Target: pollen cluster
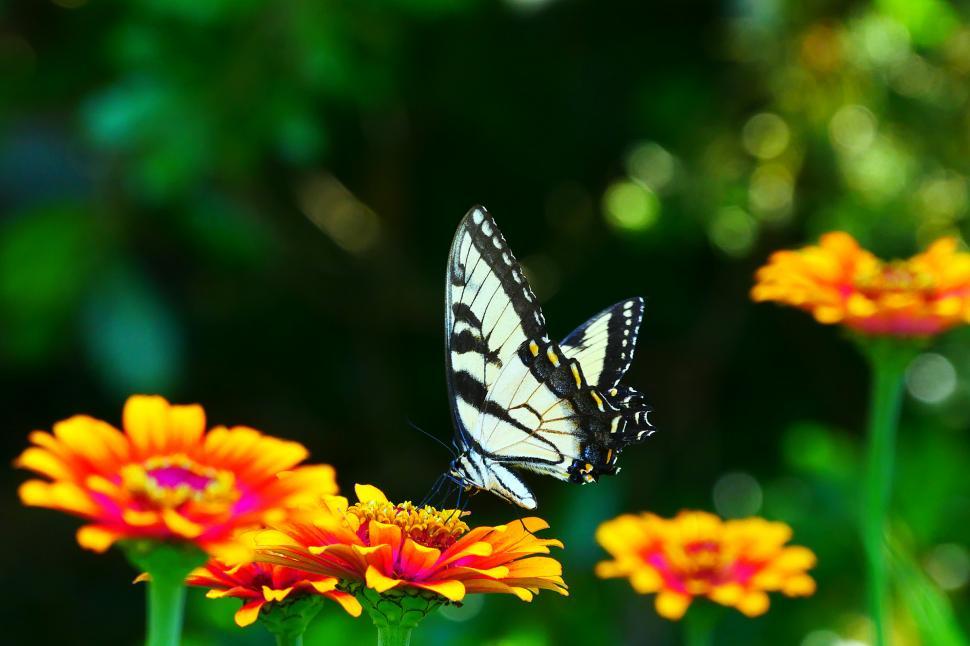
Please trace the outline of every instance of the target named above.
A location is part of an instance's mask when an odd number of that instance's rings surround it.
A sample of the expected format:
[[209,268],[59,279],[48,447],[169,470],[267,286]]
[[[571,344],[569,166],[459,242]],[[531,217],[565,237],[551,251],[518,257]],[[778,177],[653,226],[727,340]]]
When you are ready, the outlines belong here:
[[347,509],[348,515],[355,517],[360,521],[358,533],[366,543],[369,530],[369,521],[376,521],[397,526],[411,539],[417,543],[429,547],[444,549],[453,545],[470,527],[460,519],[463,513],[456,510],[438,510],[429,506],[419,507],[410,502],[396,504],[372,500],[354,504]]

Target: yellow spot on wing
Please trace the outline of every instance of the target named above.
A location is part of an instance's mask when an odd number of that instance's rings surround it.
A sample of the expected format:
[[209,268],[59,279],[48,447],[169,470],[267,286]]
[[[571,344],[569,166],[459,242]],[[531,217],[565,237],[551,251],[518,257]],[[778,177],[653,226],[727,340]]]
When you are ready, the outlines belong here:
[[590,394],[596,403],[597,406],[600,411],[604,411],[603,405],[603,401],[602,399],[595,390],[590,390]]
[[529,345],[529,349],[533,357],[537,357],[539,352],[539,348],[538,344],[534,341],[530,341]]
[[551,345],[547,350],[547,356],[549,360],[553,365],[554,367],[559,368],[560,362],[558,355],[554,351]]
[[580,372],[576,364],[572,364],[571,367],[572,373],[576,382],[577,388],[580,388],[582,385],[582,380]]

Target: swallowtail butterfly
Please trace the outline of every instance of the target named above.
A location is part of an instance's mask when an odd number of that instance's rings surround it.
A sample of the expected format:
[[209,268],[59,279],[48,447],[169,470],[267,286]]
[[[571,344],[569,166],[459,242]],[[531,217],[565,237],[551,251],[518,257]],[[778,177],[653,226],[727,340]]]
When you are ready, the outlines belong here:
[[447,475],[463,488],[487,490],[508,501],[530,510],[537,506],[536,498],[515,470],[532,471],[577,483],[588,483],[619,471],[616,461],[621,450],[653,433],[648,417],[651,410],[639,392],[618,384],[631,362],[645,303],[637,296],[601,311],[558,343],[549,339],[542,313],[528,282],[490,214],[483,207],[473,207],[459,225],[452,244],[447,268],[445,325],[447,376],[458,452]]

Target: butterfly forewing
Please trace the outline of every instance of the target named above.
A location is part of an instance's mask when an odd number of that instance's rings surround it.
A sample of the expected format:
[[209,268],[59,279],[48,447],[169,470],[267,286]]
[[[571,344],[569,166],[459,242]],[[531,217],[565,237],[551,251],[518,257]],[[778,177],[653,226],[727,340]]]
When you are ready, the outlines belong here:
[[464,218],[459,226],[452,244],[446,282],[446,347],[449,385],[456,411],[456,416],[463,433],[475,427],[479,417],[485,410],[486,394],[526,338],[545,338],[544,319],[533,294],[519,266],[490,215],[482,207],[474,207]]

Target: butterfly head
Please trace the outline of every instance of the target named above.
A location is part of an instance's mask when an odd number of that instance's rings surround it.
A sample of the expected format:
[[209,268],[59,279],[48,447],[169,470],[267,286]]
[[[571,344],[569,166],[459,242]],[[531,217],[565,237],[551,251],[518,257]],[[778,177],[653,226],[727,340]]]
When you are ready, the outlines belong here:
[[452,481],[465,491],[484,488],[486,485],[483,477],[485,472],[480,460],[475,460],[474,456],[468,451],[464,451],[456,456],[451,462],[449,466],[448,476]]
[[486,490],[511,503],[527,509],[535,509],[537,505],[534,495],[521,478],[503,464],[487,457],[475,450],[466,450],[456,456],[452,461],[447,476],[466,491],[473,490]]

